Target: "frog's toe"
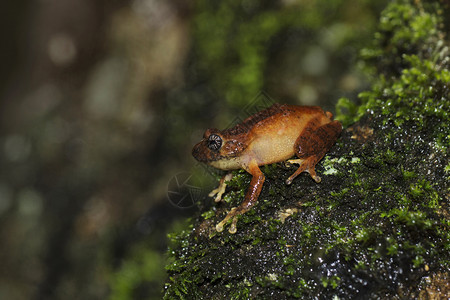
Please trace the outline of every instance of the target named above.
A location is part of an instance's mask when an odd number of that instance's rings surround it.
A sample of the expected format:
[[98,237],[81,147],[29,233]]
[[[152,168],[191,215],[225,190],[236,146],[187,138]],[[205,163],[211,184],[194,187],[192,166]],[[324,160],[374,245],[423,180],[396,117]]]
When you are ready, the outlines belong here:
[[217,194],[219,189],[217,188],[213,190],[208,194],[209,197],[213,197]]
[[216,231],[218,232],[222,232],[223,230],[223,226],[222,222],[221,222],[217,224],[216,227]]
[[215,197],[214,201],[216,202],[220,202],[222,199],[222,195],[224,194],[224,190],[220,190],[218,187],[217,189],[215,189],[208,194],[209,197],[214,197],[215,195]]
[[[236,231],[236,224],[237,220],[235,215],[236,213],[237,208],[235,207],[231,209],[231,210],[223,220],[216,225],[216,231],[218,232],[222,232],[223,230],[224,225],[232,218],[233,218],[233,221],[231,227],[229,231],[231,233],[235,233]],[[234,228],[234,232],[232,232],[233,230]]]
[[321,177],[320,177],[316,174],[315,169],[314,167],[310,168],[306,171],[310,174],[311,178],[317,183],[320,183],[321,181]]
[[321,181],[321,177],[320,177],[316,175],[311,177],[315,180],[316,183],[320,183]]
[[229,233],[234,234],[237,232],[237,229],[236,225],[237,221],[237,217],[235,216],[234,215],[232,222],[232,223],[229,229]]
[[217,194],[216,198],[213,200],[217,203],[220,202],[222,199],[222,194]]
[[291,166],[292,164],[296,164],[301,165],[303,163],[304,159],[289,159],[291,160],[287,160],[286,163],[287,166]]

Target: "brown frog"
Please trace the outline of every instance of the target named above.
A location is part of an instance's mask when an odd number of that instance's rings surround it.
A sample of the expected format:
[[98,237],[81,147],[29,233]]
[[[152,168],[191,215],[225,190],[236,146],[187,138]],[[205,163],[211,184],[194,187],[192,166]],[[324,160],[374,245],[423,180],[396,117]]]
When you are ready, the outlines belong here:
[[[229,232],[236,233],[237,216],[246,213],[257,201],[263,185],[265,177],[258,166],[284,161],[296,155],[298,159],[291,159],[286,162],[300,165],[298,169],[286,180],[286,184],[290,185],[296,176],[305,171],[318,183],[322,180],[316,175],[315,166],[332,146],[339,136],[343,128],[339,121],[332,121],[332,113],[323,111],[319,106],[302,106],[274,104],[267,109],[259,112],[233,127],[222,131],[215,129],[207,129],[202,140],[193,147],[192,154],[197,160],[219,169],[226,170],[244,169],[253,176],[244,200],[239,206],[232,208],[225,218],[216,225],[216,231],[221,232],[228,220],[233,219]],[[231,180],[231,173],[223,177],[220,182],[219,187],[210,193],[211,197],[217,194],[215,201],[219,203],[226,187],[226,181]]]

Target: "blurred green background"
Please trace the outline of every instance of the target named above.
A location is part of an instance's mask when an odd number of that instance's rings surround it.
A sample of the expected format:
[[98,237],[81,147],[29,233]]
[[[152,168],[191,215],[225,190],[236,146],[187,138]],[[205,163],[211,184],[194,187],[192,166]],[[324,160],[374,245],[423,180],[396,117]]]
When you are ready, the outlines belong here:
[[197,165],[189,152],[208,127],[225,128],[237,118],[245,118],[247,109],[263,96],[277,102],[304,105],[319,105],[332,112],[339,97],[347,97],[355,101],[357,93],[366,87],[366,78],[360,73],[364,66],[357,61],[360,48],[370,44],[379,15],[387,1],[351,0],[216,1],[146,0],[107,1],[95,0],[20,0],[3,2],[0,22],[3,39],[0,49],[2,64],[0,71],[1,112],[0,141],[0,299],[160,299],[165,277],[166,234],[184,225],[182,220],[196,212],[197,205],[178,205],[167,198],[171,182],[178,174],[190,174]]

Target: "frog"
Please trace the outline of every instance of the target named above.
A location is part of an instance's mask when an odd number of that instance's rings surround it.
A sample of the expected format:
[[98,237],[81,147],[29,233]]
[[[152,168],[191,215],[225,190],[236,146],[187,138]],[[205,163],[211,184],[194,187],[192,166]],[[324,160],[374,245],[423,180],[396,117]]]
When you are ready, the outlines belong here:
[[284,182],[289,186],[297,176],[303,172],[307,172],[316,183],[321,183],[321,178],[316,174],[315,167],[335,143],[342,131],[342,124],[338,121],[333,119],[333,114],[317,106],[302,106],[276,103],[268,108],[258,112],[232,127],[224,130],[210,128],[205,131],[202,140],[193,147],[192,154],[196,160],[218,169],[228,171],[221,179],[218,187],[209,194],[210,198],[215,196],[215,202],[220,202],[225,191],[227,183],[231,180],[233,170],[243,169],[251,175],[251,180],[243,201],[238,206],[231,208],[223,220],[218,223],[215,228],[217,232],[222,232],[226,224],[231,220],[231,224],[228,231],[232,234],[237,233],[237,221],[239,216],[247,212],[256,204],[263,187],[265,177],[259,166],[282,162],[289,166],[294,164],[299,166]]

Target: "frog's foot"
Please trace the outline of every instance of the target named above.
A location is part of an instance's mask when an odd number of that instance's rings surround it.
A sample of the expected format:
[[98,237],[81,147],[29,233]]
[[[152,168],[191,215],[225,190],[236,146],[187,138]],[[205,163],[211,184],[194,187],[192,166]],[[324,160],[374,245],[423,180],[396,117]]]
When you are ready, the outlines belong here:
[[232,173],[230,173],[226,175],[221,179],[218,187],[210,192],[208,195],[209,197],[213,197],[217,194],[216,199],[215,197],[215,202],[220,202],[227,186],[226,181],[230,181],[232,177]]
[[306,159],[294,159],[286,161],[290,164],[299,164],[299,166],[297,170],[287,179],[286,180],[286,185],[290,185],[295,178],[301,173],[305,171],[308,172],[313,179],[316,183],[320,183],[321,182],[321,178],[316,174],[315,169],[315,165],[317,161],[316,157],[313,156]]
[[237,215],[239,214],[237,211],[237,209],[239,208],[235,207],[231,209],[231,210],[223,220],[216,225],[216,231],[218,232],[222,232],[223,230],[224,225],[231,219],[232,219],[232,223],[229,229],[229,231],[232,235],[233,234],[237,232],[236,224],[237,222]]

